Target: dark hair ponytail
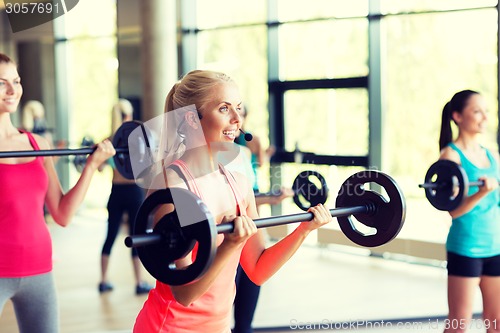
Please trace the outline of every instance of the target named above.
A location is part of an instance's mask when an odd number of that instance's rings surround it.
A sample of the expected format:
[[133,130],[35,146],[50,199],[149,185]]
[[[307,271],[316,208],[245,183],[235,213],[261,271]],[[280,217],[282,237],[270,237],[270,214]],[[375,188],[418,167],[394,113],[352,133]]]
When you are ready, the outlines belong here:
[[441,150],[449,144],[452,140],[452,129],[451,127],[452,113],[450,105],[450,102],[447,102],[444,107],[442,113],[442,117],[440,134],[439,141],[439,149]]
[[470,97],[475,94],[479,94],[478,92],[471,90],[463,90],[455,94],[450,101],[446,103],[443,109],[442,114],[442,120],[440,133],[439,144],[440,151],[444,148],[450,143],[452,142],[452,134],[451,121],[453,120],[452,116],[454,112],[462,113]]

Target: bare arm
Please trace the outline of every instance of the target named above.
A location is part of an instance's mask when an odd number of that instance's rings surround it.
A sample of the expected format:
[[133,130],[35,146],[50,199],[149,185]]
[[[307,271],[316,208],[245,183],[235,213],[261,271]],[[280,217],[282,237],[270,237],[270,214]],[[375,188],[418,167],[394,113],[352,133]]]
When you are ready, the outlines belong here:
[[[241,217],[238,217],[234,220],[235,224],[235,232],[238,228],[240,231],[225,236],[223,243],[217,248],[217,252],[214,260],[204,275],[199,279],[194,282],[180,286],[171,286],[172,291],[175,298],[182,305],[187,306],[203,295],[212,285],[228,262],[231,257],[244,243],[246,239],[256,232],[251,226],[244,226],[250,224],[247,220]],[[185,267],[192,263],[190,253],[186,257],[176,262],[177,268]]]
[[[302,222],[294,231],[272,246],[266,249],[263,236],[260,231],[248,240],[243,250],[240,262],[243,268],[251,280],[256,284],[261,285],[276,273],[295,253],[302,244],[311,231],[316,229],[332,221],[332,217],[329,211],[322,205],[318,205],[309,209],[314,215],[314,219],[309,222]],[[249,214],[254,214],[255,204],[249,207]]]
[[280,203],[285,199],[294,196],[294,192],[292,189],[285,187],[281,187],[280,192],[275,194],[271,194],[268,196],[264,195],[256,197],[255,196],[255,200],[256,206],[264,205],[262,204],[276,205]]
[[[186,285],[176,286],[170,286],[176,301],[185,306],[187,306],[203,295],[213,284],[236,250],[240,249],[248,238],[257,231],[254,224],[250,218],[244,217],[226,216],[222,222],[229,222],[234,220],[235,225],[235,229],[233,233],[224,235],[224,240],[221,245],[217,248],[217,252],[213,262],[203,276],[199,279]],[[192,252],[175,262],[177,269],[182,269],[192,264]],[[185,188],[184,182],[179,178],[175,172],[168,170],[167,173],[168,182],[176,184],[180,187]],[[173,205],[162,205],[157,211],[154,220],[158,221],[161,217],[170,212],[174,209]]]
[[[496,179],[482,177],[479,179],[484,181],[484,185],[479,187],[479,191],[470,196],[465,195],[464,199],[459,207],[449,213],[452,218],[456,218],[461,216],[467,213],[473,209],[481,199],[485,197],[489,193],[494,190],[498,187],[498,180]],[[440,159],[450,160],[460,165],[460,158],[458,154],[453,149],[449,148],[444,148],[441,154]]]
[[[100,164],[110,157],[114,155],[115,151],[110,142],[105,140],[104,142],[100,143],[94,153],[90,155],[80,177],[77,182],[67,193],[63,193],[61,185],[54,166],[54,160],[50,157],[44,158],[44,164],[49,180],[48,189],[45,200],[50,213],[56,223],[62,226],[66,226],[70,223],[71,219],[83,201],[90,184],[92,177]],[[41,149],[49,149],[49,143],[44,139],[39,136],[35,137]]]

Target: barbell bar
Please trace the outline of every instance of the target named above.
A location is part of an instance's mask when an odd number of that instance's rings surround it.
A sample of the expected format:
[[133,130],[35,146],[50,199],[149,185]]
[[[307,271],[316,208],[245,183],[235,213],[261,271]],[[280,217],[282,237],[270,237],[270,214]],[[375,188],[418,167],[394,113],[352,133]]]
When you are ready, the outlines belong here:
[[[113,157],[114,163],[118,171],[127,179],[134,179],[134,175],[132,169],[130,159],[130,148],[128,138],[130,133],[138,127],[142,128],[144,138],[142,142],[133,143],[134,149],[138,149],[138,151],[144,151],[145,156],[150,149],[142,149],[137,146],[150,147],[151,138],[150,134],[142,124],[140,121],[130,121],[122,124],[118,129],[113,136],[113,143],[116,153]],[[73,155],[77,156],[93,154],[97,147],[88,147],[90,148],[66,149],[34,150],[18,151],[0,151],[0,158],[27,157],[50,156],[68,156]],[[144,158],[145,163],[150,163],[151,158]]]
[[436,209],[446,211],[451,211],[455,209],[460,205],[471,186],[484,186],[484,181],[480,180],[473,181],[469,181],[464,169],[460,165],[453,161],[449,160],[438,160],[430,166],[425,176],[424,183],[419,184],[419,188],[425,189],[426,198]]
[[[314,213],[302,213],[255,219],[254,222],[257,228],[264,228],[288,224],[305,221],[311,221],[314,217]],[[148,234],[129,236],[125,239],[125,245],[130,248],[135,247],[139,247],[158,243],[164,241],[162,234],[157,234],[153,233],[148,235]],[[376,210],[375,204],[369,204],[342,208],[335,208],[329,210],[332,217],[340,217],[362,213],[367,214],[374,214]],[[227,223],[216,225],[216,233],[218,234],[234,232],[234,222],[229,222]],[[173,194],[163,193],[160,195],[173,196],[182,196],[175,193]],[[172,188],[171,190],[175,191],[179,190],[186,191],[186,190],[178,188]]]
[[[17,151],[4,151],[0,152],[0,158],[25,157],[51,156],[58,156],[81,155],[88,155],[93,153],[97,148],[83,148],[73,149],[65,148],[63,149],[37,150]],[[128,154],[128,148],[115,148],[116,154]]]
[[[179,188],[167,188],[152,193],[141,205],[135,221],[134,234],[125,239],[125,246],[137,248],[140,260],[151,275],[161,282],[171,285],[180,285],[188,283],[201,277],[211,264],[216,254],[217,234],[232,232],[234,226],[233,222],[216,225],[213,217],[204,203],[190,191]],[[404,223],[406,212],[405,199],[397,184],[390,176],[377,171],[369,170],[354,174],[345,181],[339,191],[336,201],[336,208],[329,210],[333,217],[337,217],[342,232],[352,241],[360,246],[371,247],[380,246],[394,239],[400,231]],[[254,219],[257,228],[262,228],[312,220],[313,213],[296,214]],[[187,255],[194,247],[198,243],[195,261],[190,265],[181,269],[175,268],[175,261]],[[158,206],[165,204],[174,204],[175,210],[162,216],[154,226],[152,215]],[[377,183],[387,192],[388,200],[381,194],[365,188],[366,183]],[[355,220],[376,232],[365,232],[358,229]]]

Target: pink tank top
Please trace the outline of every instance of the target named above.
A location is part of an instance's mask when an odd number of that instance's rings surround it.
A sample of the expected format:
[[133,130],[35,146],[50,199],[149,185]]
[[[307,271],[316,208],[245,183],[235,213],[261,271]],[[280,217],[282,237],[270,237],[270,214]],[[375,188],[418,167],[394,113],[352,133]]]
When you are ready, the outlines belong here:
[[[0,277],[23,277],[46,273],[52,270],[52,247],[51,238],[44,217],[43,207],[48,187],[48,178],[43,163],[43,157],[37,157],[32,161],[20,164],[2,164],[0,159],[0,273]],[[25,132],[34,151],[40,149],[31,133]]]
[[[134,333],[197,333],[201,332],[212,333],[230,333],[231,311],[236,291],[235,284],[235,276],[241,253],[241,251],[234,254],[230,261],[223,270],[208,291],[197,300],[187,307],[176,302],[169,285],[157,281],[155,288],[150,291],[148,298],[138,316],[134,328]],[[220,165],[221,170],[226,178],[235,196],[239,213],[246,211],[247,207],[246,199],[242,196],[232,175]],[[200,192],[193,177],[186,164],[179,159],[171,164],[178,166],[187,182],[188,189],[203,200],[203,196]],[[223,242],[224,235],[217,235],[217,247]],[[192,256],[196,256],[196,246]]]

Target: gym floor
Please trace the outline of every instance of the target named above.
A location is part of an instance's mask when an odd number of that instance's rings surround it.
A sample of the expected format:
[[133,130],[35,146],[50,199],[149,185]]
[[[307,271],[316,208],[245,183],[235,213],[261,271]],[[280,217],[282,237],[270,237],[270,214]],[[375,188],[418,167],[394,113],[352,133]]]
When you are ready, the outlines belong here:
[[[443,322],[438,320],[446,315],[446,270],[441,267],[370,257],[364,251],[338,247],[318,248],[310,242],[303,246],[287,265],[262,287],[254,323],[257,332],[275,332],[296,331],[307,332],[345,329],[374,333],[390,331],[428,331],[442,332]],[[85,209],[81,211],[70,226],[62,228],[49,221],[54,245],[54,271],[61,317],[61,333],[129,333],[146,296],[135,296],[129,249],[123,245],[124,228],[113,249],[110,265],[110,279],[115,287],[114,291],[103,295],[98,293],[100,251],[106,230],[106,211]],[[18,333],[14,312],[9,301],[0,318],[0,333]],[[470,332],[484,332],[479,321],[474,319]],[[481,312],[481,299],[478,292],[475,302],[475,313]],[[153,279],[146,271],[144,275],[151,284]]]

